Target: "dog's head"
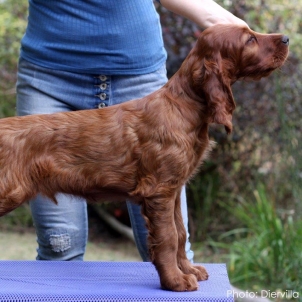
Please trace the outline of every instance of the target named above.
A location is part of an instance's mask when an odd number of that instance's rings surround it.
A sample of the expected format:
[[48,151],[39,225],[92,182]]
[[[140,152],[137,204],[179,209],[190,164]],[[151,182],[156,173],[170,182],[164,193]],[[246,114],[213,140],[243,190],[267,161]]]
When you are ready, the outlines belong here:
[[206,100],[208,110],[209,122],[214,123],[223,124],[229,134],[232,129],[232,113],[236,106],[233,97],[231,89],[231,85],[239,79],[247,79],[258,80],[269,75],[274,70],[280,67],[285,61],[287,57],[289,41],[288,37],[281,34],[261,34],[253,31],[247,27],[231,25],[215,25],[205,30],[201,35],[188,57],[187,62],[190,66],[191,72],[191,87],[198,95],[202,95]]

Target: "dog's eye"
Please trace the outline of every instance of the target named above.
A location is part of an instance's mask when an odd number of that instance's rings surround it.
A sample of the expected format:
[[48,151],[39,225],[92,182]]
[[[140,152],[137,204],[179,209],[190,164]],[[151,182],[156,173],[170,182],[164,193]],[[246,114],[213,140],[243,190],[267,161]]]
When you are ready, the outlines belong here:
[[247,41],[247,43],[252,43],[256,41],[257,41],[255,36],[251,35],[250,35]]

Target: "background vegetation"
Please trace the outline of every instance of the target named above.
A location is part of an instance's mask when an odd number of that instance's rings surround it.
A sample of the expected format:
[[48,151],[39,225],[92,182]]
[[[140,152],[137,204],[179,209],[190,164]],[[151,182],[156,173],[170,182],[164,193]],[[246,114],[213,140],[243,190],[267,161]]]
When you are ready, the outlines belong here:
[[[290,55],[282,69],[269,77],[258,82],[242,82],[234,84],[233,91],[237,105],[234,117],[234,133],[227,137],[222,127],[212,127],[210,133],[217,146],[201,171],[188,187],[190,226],[193,241],[204,242],[203,247],[208,246],[214,252],[226,256],[232,281],[247,288],[265,288],[273,291],[291,289],[302,292],[301,282],[302,278],[301,268],[302,258],[301,240],[302,192],[302,150],[301,146],[302,126],[302,103],[300,99],[302,92],[302,68],[301,64],[302,44],[302,0],[281,1],[263,0],[220,0],[219,3],[241,18],[247,21],[251,28],[260,32],[282,32],[290,37]],[[20,41],[26,26],[27,0],[0,0],[0,117],[14,115],[16,71]],[[169,57],[167,65],[170,76],[176,71],[202,30],[187,20],[168,12],[159,6],[163,28],[163,33]],[[27,214],[29,210],[25,207],[7,216],[2,222],[2,228],[10,224],[30,226],[32,222]]]

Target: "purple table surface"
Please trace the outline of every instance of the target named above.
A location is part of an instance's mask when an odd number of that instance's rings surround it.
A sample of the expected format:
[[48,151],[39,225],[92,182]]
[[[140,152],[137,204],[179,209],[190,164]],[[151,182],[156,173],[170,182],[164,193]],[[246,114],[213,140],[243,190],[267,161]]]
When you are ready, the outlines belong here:
[[70,262],[60,261],[0,261],[0,302],[42,302],[58,301],[67,302],[76,301],[87,302],[104,301],[108,302],[123,301],[128,301],[132,302],[141,301],[169,301],[173,302],[182,301],[233,302],[233,298],[230,294],[231,288],[228,277],[225,264],[202,264],[207,270],[210,276],[208,280],[199,282],[199,290],[192,292],[174,292],[161,289],[157,272],[151,263],[135,262],[100,262],[74,261]]

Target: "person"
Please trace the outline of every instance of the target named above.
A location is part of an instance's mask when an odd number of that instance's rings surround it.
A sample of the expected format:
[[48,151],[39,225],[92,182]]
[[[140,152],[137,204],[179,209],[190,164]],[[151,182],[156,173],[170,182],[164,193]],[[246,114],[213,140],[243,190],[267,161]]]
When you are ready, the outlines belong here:
[[[158,15],[152,0],[120,0],[110,1],[98,0],[84,1],[29,0],[29,12],[27,29],[21,43],[17,83],[17,115],[53,113],[63,111],[101,108],[145,96],[163,86],[167,81],[165,65],[166,57]],[[38,241],[37,260],[83,260],[88,235],[87,208],[85,200],[71,195],[57,193],[58,206],[39,194],[30,204]],[[204,28],[220,23],[247,24],[211,0],[161,0],[160,3],[168,9],[190,19]],[[138,249],[143,260],[149,261],[146,241],[147,231],[138,205],[127,202],[129,214]],[[193,262],[193,255],[189,240],[185,188],[181,194],[182,213],[187,232],[186,254],[189,260]]]

